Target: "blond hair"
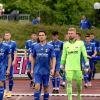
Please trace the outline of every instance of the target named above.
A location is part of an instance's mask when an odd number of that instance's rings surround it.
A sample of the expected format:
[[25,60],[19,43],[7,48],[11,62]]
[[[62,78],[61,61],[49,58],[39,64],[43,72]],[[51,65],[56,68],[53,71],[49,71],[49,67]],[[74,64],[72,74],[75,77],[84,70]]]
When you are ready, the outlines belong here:
[[70,31],[74,31],[76,34],[76,28],[72,27],[71,27],[67,30]]

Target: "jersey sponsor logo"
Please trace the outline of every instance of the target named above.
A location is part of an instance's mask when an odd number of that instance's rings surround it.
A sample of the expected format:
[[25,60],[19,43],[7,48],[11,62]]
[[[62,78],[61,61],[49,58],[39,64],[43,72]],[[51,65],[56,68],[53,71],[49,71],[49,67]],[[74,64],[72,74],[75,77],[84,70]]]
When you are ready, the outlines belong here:
[[68,51],[68,54],[78,54],[78,51]]
[[48,54],[46,53],[37,53],[37,57],[48,57]]

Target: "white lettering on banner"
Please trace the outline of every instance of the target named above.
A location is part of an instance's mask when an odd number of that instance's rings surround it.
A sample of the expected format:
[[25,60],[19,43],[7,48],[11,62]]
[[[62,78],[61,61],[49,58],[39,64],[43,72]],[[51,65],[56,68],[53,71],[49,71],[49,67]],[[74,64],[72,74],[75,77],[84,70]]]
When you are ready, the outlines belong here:
[[23,55],[21,54],[19,54],[16,60],[16,62],[14,68],[14,77],[27,77],[27,69],[26,71],[27,67],[27,60],[25,60]]

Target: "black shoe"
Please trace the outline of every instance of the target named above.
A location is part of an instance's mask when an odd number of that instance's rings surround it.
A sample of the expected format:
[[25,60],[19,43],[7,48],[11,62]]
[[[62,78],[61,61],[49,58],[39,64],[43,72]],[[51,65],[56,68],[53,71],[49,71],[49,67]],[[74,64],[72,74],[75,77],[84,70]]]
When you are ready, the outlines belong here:
[[55,93],[58,94],[59,92],[59,90],[55,90]]
[[32,80],[30,83],[30,87],[34,87],[34,82]]
[[88,85],[86,84],[83,85],[85,86],[83,87],[88,88]]
[[65,88],[65,85],[61,84],[60,86],[64,88]]
[[57,92],[56,91],[54,88],[52,92],[53,94]]

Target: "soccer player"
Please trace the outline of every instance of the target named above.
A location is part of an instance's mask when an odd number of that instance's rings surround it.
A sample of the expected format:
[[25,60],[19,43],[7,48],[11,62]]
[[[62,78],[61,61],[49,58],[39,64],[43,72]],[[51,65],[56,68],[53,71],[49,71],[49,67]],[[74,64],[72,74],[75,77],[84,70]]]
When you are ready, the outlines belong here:
[[[91,41],[90,40],[91,44],[96,45],[94,46],[98,49],[96,50],[99,51],[99,47],[100,45],[99,41],[95,39],[95,37],[94,33],[90,33],[90,37]],[[92,79],[94,79],[96,71],[95,65],[97,62],[98,61],[94,60],[94,71],[93,69]]]
[[85,60],[87,66],[88,68],[89,64],[87,57],[86,49],[83,42],[81,41],[76,40],[76,28],[71,27],[71,28],[68,29],[68,31],[69,41],[68,41],[64,43],[62,55],[61,60],[61,66],[62,70],[64,67],[63,67],[65,64],[65,69],[67,81],[67,86],[68,100],[72,100],[72,80],[75,79],[76,81],[77,89],[77,93],[78,99],[76,100],[81,100],[81,96],[80,95],[82,88],[82,74],[80,60],[81,62],[80,58],[81,60],[81,54],[82,54]]
[[[14,67],[17,55],[17,46],[15,41],[11,40],[11,33],[10,32],[6,32],[4,36],[5,41],[3,42],[5,43],[10,47],[11,55],[12,62],[11,65],[9,79],[9,90],[7,94],[6,85],[6,80],[4,85],[5,89],[4,97],[6,94],[9,99],[12,95],[12,91],[14,83],[13,80],[13,67]],[[8,67],[8,63],[7,66],[5,67]]]
[[91,41],[90,39],[91,44],[93,44],[98,48],[100,45],[99,41],[95,39],[95,37],[94,33],[90,33],[90,37]]
[[[31,76],[31,62],[29,60],[30,49],[32,45],[32,44],[36,44],[37,42],[37,36],[35,32],[32,32],[31,35],[31,39],[26,41],[25,46],[25,58],[27,61],[27,74],[30,80],[30,87],[34,88],[33,76]],[[28,52],[28,56],[27,55]],[[26,58],[28,57],[28,59]]]
[[[39,35],[38,33],[40,43],[37,44],[32,46],[31,51],[31,55],[30,55],[33,60],[33,64],[31,65],[33,65],[31,71],[32,74],[33,72],[33,68],[34,70],[34,77],[35,87],[34,96],[34,100],[40,100],[40,88],[41,84],[43,85],[44,89],[44,95],[43,99],[44,98],[43,100],[48,100],[49,96],[49,90],[48,86],[49,88],[49,82],[50,72],[51,70],[51,75],[55,74],[54,73],[55,68],[56,60],[55,54],[53,46],[49,43],[46,42],[46,40],[47,36],[45,31],[39,31]],[[52,64],[51,69],[50,66],[51,62]]]
[[[4,88],[4,82],[6,79],[6,75],[9,76],[10,72],[11,62],[11,58],[10,49],[8,45],[2,42],[3,38],[3,37],[0,33],[0,100],[3,100]],[[5,69],[6,65],[6,61],[7,61],[5,58],[8,58],[8,64],[7,70]]]
[[63,46],[63,42],[59,40],[59,33],[56,31],[55,30],[52,34],[52,36],[53,40],[50,42],[49,43],[53,45],[56,56],[56,62],[55,73],[53,77],[52,78],[53,93],[59,93],[60,81],[60,73],[59,75],[60,69],[60,63],[61,57]]
[[96,56],[97,52],[96,48],[94,44],[91,44],[90,40],[91,42],[91,40],[89,35],[86,35],[85,38],[85,43],[86,49],[88,56],[89,60],[90,68],[91,71],[87,74],[88,78],[88,81],[86,83],[86,88],[88,86],[92,86],[91,81],[93,72],[95,69],[94,62],[92,58],[94,58]]

